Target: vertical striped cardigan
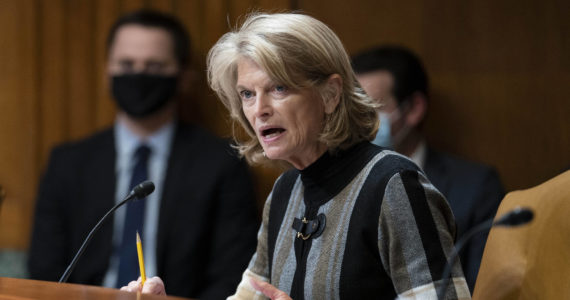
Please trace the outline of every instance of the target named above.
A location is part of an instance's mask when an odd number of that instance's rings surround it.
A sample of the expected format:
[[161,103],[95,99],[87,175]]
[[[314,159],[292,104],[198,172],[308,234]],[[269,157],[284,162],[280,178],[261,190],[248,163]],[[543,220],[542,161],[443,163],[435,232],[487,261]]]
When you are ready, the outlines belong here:
[[[333,155],[327,153],[304,170],[289,170],[280,176],[267,200],[263,214],[263,222],[259,231],[257,251],[253,257],[234,296],[228,299],[265,299],[250,284],[249,277],[255,277],[269,282],[295,299],[393,299],[397,297],[405,299],[436,299],[436,290],[448,257],[453,247],[455,225],[452,213],[445,199],[413,162],[397,153],[364,142]],[[458,261],[454,266],[451,283],[446,292],[446,299],[469,299],[470,295]],[[325,228],[308,236],[307,226],[301,229],[303,223]]]

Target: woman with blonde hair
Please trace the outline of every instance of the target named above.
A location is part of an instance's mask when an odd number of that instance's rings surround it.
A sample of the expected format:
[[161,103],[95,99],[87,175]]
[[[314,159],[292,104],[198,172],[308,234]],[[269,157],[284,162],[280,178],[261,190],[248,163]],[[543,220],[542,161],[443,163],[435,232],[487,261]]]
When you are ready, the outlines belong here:
[[[452,248],[455,231],[453,216],[445,200],[416,165],[408,159],[394,152],[371,144],[378,127],[377,106],[359,87],[346,52],[337,36],[323,23],[307,15],[286,13],[282,14],[251,14],[240,28],[221,37],[208,54],[208,77],[210,85],[230,112],[232,119],[241,124],[247,134],[247,138],[237,141],[236,147],[250,163],[280,162],[292,167],[278,178],[264,208],[257,249],[232,299],[290,299],[384,299],[405,298],[414,299],[435,298],[437,286]],[[455,263],[451,283],[446,292],[446,299],[469,299],[470,295],[459,264]],[[158,278],[146,283],[143,292],[164,293],[164,287]],[[125,290],[141,290],[139,282],[132,282]]]

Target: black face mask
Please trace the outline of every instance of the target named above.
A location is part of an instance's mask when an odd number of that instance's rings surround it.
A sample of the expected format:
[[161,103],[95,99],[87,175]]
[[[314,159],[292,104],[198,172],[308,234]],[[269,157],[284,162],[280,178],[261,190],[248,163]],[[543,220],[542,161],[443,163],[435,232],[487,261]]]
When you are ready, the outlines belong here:
[[127,74],[112,76],[111,82],[112,90],[112,94],[119,107],[130,116],[136,118],[142,118],[150,115],[164,107],[173,97],[177,89],[177,76],[154,75],[143,73]]

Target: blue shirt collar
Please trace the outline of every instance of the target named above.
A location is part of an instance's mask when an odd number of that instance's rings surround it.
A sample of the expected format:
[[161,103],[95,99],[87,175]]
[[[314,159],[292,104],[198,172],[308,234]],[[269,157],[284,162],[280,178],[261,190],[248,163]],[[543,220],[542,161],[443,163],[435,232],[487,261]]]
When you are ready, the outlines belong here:
[[144,144],[151,148],[151,155],[154,156],[165,157],[169,155],[175,128],[175,122],[173,121],[166,124],[149,136],[144,139],[134,133],[121,121],[117,120],[115,124],[115,141],[117,153],[120,156],[127,157],[131,157],[139,146]]

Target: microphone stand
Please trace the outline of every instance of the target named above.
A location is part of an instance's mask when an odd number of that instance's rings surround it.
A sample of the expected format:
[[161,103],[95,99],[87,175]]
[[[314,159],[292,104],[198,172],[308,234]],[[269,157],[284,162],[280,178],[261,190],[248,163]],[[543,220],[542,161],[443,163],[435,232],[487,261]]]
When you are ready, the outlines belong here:
[[457,243],[453,249],[448,262],[444,270],[442,277],[444,280],[441,286],[437,290],[437,300],[444,300],[445,291],[449,283],[451,270],[456,259],[459,254],[459,252],[472,237],[473,236],[478,233],[493,226],[493,219],[488,219],[490,220],[485,221],[470,229]]
[[67,282],[68,278],[75,267],[76,264],[92,238],[94,234],[102,225],[109,216],[117,209],[126,203],[133,199],[138,198],[144,198],[154,190],[154,184],[149,181],[145,181],[134,188],[128,196],[122,201],[111,208],[99,221],[95,226],[89,233],[71,262],[61,277],[58,282],[63,283]]
[[474,235],[480,232],[493,227],[494,226],[505,226],[507,227],[523,225],[529,222],[533,219],[533,213],[531,209],[516,207],[516,208],[506,213],[495,221],[490,219],[481,223],[467,231],[463,237],[458,241],[453,249],[442,276],[443,281],[437,290],[437,300],[444,300],[445,292],[449,283],[451,270],[456,259],[459,254],[459,252]]

